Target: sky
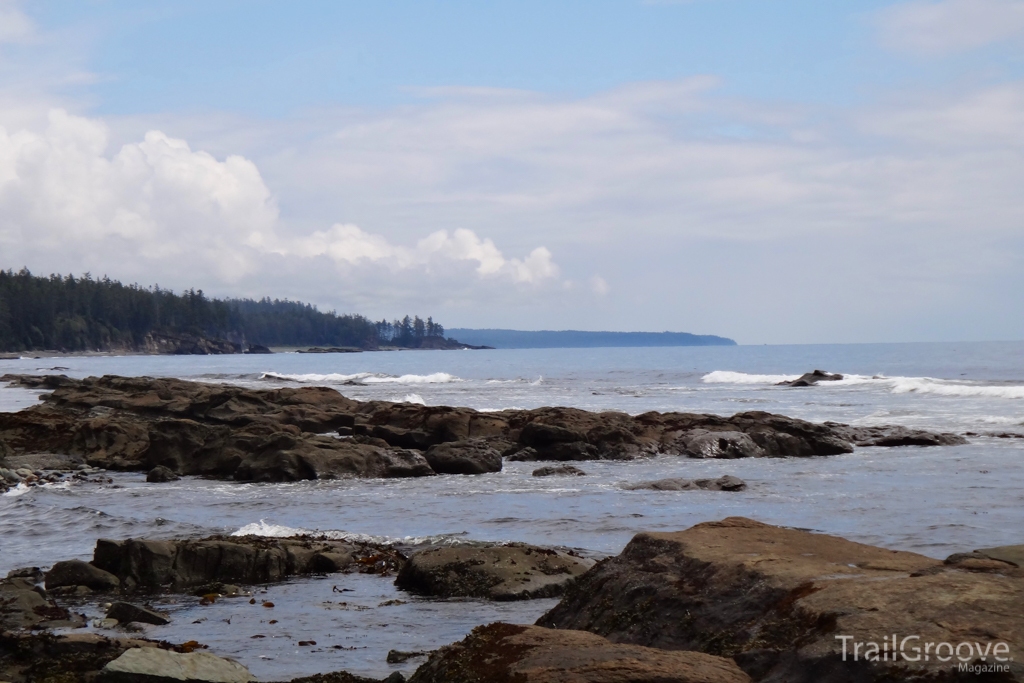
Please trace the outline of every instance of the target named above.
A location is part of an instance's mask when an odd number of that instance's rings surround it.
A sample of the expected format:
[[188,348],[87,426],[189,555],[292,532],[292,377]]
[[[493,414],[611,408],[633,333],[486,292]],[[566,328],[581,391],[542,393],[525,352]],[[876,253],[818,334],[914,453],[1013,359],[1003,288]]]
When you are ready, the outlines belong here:
[[179,290],[194,286],[212,296],[285,297],[371,317],[430,316],[449,327],[674,331],[726,335],[744,344],[1001,340],[1024,339],[1024,0],[681,0],[277,2],[218,0],[142,3],[124,0],[0,1],[0,268],[100,276]]

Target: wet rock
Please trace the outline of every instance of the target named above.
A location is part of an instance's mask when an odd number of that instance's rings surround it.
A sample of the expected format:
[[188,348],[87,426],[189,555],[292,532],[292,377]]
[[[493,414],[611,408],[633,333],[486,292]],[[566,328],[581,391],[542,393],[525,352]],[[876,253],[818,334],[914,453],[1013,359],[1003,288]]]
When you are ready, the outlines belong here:
[[[571,586],[561,603],[539,620],[538,625],[591,631],[615,641],[676,650],[693,650],[734,658],[754,679],[777,681],[883,681],[954,680],[950,663],[932,660],[843,661],[843,642],[879,643],[886,634],[919,635],[921,643],[960,642],[974,638],[983,643],[1005,642],[1013,654],[1024,647],[1024,581],[1011,575],[957,570],[929,557],[859,544],[836,537],[767,525],[743,518],[731,518],[699,525],[682,532],[638,534],[618,556],[601,563]],[[1020,664],[1009,662],[1014,677],[1024,674]]]
[[777,383],[778,386],[803,387],[807,387],[815,385],[820,382],[837,381],[844,379],[843,375],[829,373],[818,369],[804,374],[800,377],[794,380],[781,382]]
[[164,466],[157,466],[148,472],[147,475],[146,481],[150,483],[165,483],[179,480],[181,478],[170,469]]
[[0,680],[29,683],[84,683],[95,680],[97,674],[105,665],[132,647],[155,647],[155,643],[135,639],[111,638],[92,633],[73,633],[66,635],[57,635],[47,632],[32,632],[6,633],[0,632]]
[[696,429],[682,435],[679,439],[682,454],[694,458],[706,458],[727,459],[766,456],[765,451],[747,434],[736,431],[710,431],[702,429]]
[[387,663],[402,663],[412,659],[426,656],[430,653],[426,651],[401,651],[392,649],[387,654],[386,659]]
[[271,354],[274,352],[268,347],[263,345],[257,344],[249,344],[248,348],[245,353],[250,354]]
[[7,462],[7,458],[13,454],[12,449],[2,440],[0,440],[0,466],[6,466]]
[[56,563],[53,567],[45,576],[45,586],[49,590],[65,587],[85,586],[94,591],[107,592],[117,590],[120,586],[120,580],[113,574],[81,560],[70,560]]
[[626,485],[622,488],[628,490],[684,491],[695,490],[726,491],[741,491],[747,488],[746,482],[729,474],[715,479],[702,479],[692,480],[681,478],[669,478]]
[[824,423],[842,437],[857,446],[864,447],[876,446],[885,447],[918,446],[941,446],[960,445],[968,443],[967,439],[960,435],[949,433],[937,433],[897,426],[857,427],[829,422]]
[[10,578],[0,580],[0,631],[37,628],[76,627],[84,625],[84,618],[73,614],[50,599],[42,588],[36,586],[32,579],[24,578]]
[[[5,375],[1,380],[51,390],[38,405],[15,413],[0,413],[0,439],[19,455],[48,454],[106,469],[144,471],[163,466],[178,475],[196,475],[248,481],[293,481],[319,478],[428,476],[434,472],[422,453],[438,445],[483,439],[512,460],[537,461],[627,460],[662,453],[715,458],[817,456],[852,452],[851,438],[874,445],[903,444],[940,445],[954,443],[959,437],[890,431],[887,437],[851,431],[844,425],[822,425],[762,412],[745,412],[730,417],[687,413],[647,413],[635,416],[613,411],[598,413],[558,407],[484,414],[470,409],[378,401],[356,402],[327,387],[309,387],[260,390],[163,378],[92,377],[80,380],[55,375],[37,376]],[[348,436],[343,440],[322,435],[336,432]]]
[[357,570],[381,573],[396,570],[404,561],[403,556],[390,548],[371,544],[318,540],[308,538],[213,537],[199,540],[161,541],[138,539],[115,541],[102,539],[97,541],[92,564],[118,577],[126,590],[172,588],[177,590],[210,584],[246,584],[276,582],[291,576]]
[[516,600],[560,596],[566,586],[592,566],[594,561],[562,551],[515,543],[505,545],[483,546],[460,546],[429,549],[413,554],[399,573],[395,585],[402,589],[422,594],[443,597],[463,596],[488,598],[494,600]]
[[245,667],[238,663],[203,652],[179,653],[157,648],[134,648],[128,650],[105,666],[100,673],[100,680],[104,683],[169,683],[173,682],[202,683],[246,683],[257,680]]
[[532,476],[536,477],[557,476],[586,476],[586,472],[581,469],[571,465],[562,465],[560,466],[549,466],[538,468],[532,472]]
[[730,660],[694,652],[674,652],[639,646],[614,643],[594,634],[569,630],[554,630],[539,627],[494,623],[476,628],[463,641],[439,649],[412,676],[410,683],[559,683],[570,681],[574,683],[749,683],[750,678]]
[[431,468],[439,474],[481,474],[502,471],[502,458],[501,453],[491,447],[488,442],[480,439],[473,439],[440,444],[430,447],[424,455]]
[[113,619],[123,624],[135,622],[156,625],[165,625],[171,623],[167,617],[149,609],[125,602],[114,602],[105,614],[108,619]]

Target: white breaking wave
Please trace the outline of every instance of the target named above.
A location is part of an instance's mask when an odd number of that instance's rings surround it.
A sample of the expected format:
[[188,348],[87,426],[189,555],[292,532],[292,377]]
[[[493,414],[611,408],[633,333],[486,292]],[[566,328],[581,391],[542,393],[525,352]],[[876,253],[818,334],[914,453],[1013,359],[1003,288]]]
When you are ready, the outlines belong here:
[[[1016,399],[1024,399],[1024,385],[999,385],[963,380],[948,380],[926,377],[896,377],[856,375],[844,375],[843,380],[819,382],[818,387],[838,387],[856,385],[875,385],[887,387],[891,393],[898,394],[911,393],[956,397],[982,397]],[[765,384],[775,384],[796,380],[801,375],[778,375],[756,374],[728,371],[714,371],[702,376],[702,382],[712,384],[738,384],[742,385]]]
[[323,374],[290,374],[270,372],[263,372],[259,379],[292,381],[303,383],[337,383],[354,382],[362,384],[439,384],[465,381],[448,373],[440,372],[424,375],[409,374],[397,376],[380,373],[371,373],[339,374],[335,373]]
[[418,394],[414,393],[410,393],[405,396],[402,400],[402,402],[422,405],[426,405],[425,400]]
[[702,377],[702,382],[707,383],[736,384],[776,384],[787,381],[792,381],[800,377],[800,375],[783,375],[751,374],[739,372],[727,371],[714,371],[707,374]]
[[1024,399],[1024,386],[1016,385],[991,385],[969,382],[962,382],[929,378],[914,378],[897,377],[887,380],[893,382],[892,393],[915,393],[957,397],[983,397],[1017,399]]
[[464,542],[453,535],[410,536],[397,538],[332,530],[325,531],[291,527],[269,523],[264,520],[246,525],[231,534],[231,536],[257,536],[281,538],[305,535],[332,540],[361,543],[372,543],[382,545],[407,545],[442,544],[457,545]]

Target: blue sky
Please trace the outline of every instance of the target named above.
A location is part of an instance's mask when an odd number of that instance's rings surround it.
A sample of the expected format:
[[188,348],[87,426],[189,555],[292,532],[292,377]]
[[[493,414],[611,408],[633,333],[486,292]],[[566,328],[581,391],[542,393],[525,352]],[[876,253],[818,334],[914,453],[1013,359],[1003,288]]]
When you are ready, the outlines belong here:
[[452,326],[677,330],[728,335],[746,343],[1023,339],[1024,179],[1024,0],[525,2],[0,2],[0,267],[102,272],[118,278],[229,295],[286,296],[380,317],[419,311]]

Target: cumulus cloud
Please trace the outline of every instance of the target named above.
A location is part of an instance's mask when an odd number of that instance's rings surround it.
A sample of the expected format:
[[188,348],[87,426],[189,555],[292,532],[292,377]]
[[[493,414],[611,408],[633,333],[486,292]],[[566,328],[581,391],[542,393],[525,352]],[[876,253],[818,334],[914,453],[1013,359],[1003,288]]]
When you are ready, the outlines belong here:
[[[45,259],[51,268],[67,265],[72,271],[93,270],[187,285],[190,277],[215,285],[234,285],[263,272],[275,258],[298,263],[327,258],[339,269],[373,265],[382,271],[415,270],[422,273],[450,270],[451,262],[474,263],[476,277],[536,285],[559,274],[550,252],[539,246],[522,259],[505,257],[492,240],[465,229],[435,231],[409,248],[350,224],[337,224],[328,229],[298,236],[282,222],[277,203],[255,163],[239,154],[220,159],[159,131],[148,131],[141,141],[128,143],[108,155],[110,133],[105,123],[54,109],[37,131],[0,129],[0,243],[6,268]],[[321,276],[330,276],[317,264]]]
[[1024,0],[915,0],[894,5],[881,11],[876,18],[882,43],[891,49],[924,55],[941,55],[969,50],[1010,39],[1024,38]]
[[437,231],[422,239],[413,247],[393,245],[384,236],[369,234],[352,224],[337,224],[325,231],[317,231],[308,237],[280,244],[271,250],[284,256],[292,254],[306,257],[327,256],[337,263],[353,265],[363,262],[377,263],[395,270],[419,266],[430,268],[443,267],[446,261],[475,261],[477,274],[484,277],[506,276],[517,283],[536,283],[558,276],[558,268],[546,247],[537,247],[523,260],[506,258],[490,239],[482,239],[469,229],[456,229],[451,235],[445,230]]

